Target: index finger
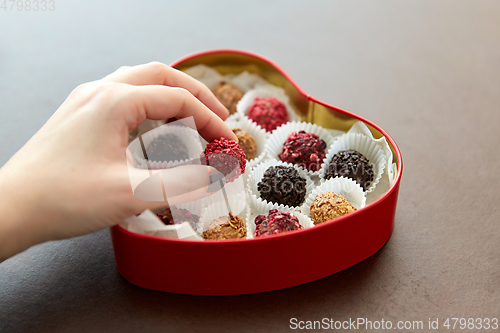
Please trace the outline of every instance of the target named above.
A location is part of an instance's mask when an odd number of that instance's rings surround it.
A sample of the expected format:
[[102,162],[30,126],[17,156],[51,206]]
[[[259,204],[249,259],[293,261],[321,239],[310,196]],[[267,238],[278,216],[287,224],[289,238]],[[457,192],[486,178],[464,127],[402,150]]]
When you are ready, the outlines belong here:
[[179,87],[187,90],[223,120],[229,116],[229,111],[220,103],[207,86],[188,75],[167,65],[157,62],[150,63],[131,67],[124,67],[110,74],[102,79],[104,81],[124,83],[132,85],[163,85],[173,87]]
[[174,117],[180,119],[189,117],[193,117],[197,130],[201,136],[209,142],[215,139],[222,137],[232,140],[237,140],[236,136],[228,126],[202,103],[186,90],[181,88],[175,88],[158,85],[140,86],[135,86],[123,84],[116,84],[115,90],[120,97],[114,109],[120,114],[127,126],[127,130],[135,128],[146,119],[159,120]]

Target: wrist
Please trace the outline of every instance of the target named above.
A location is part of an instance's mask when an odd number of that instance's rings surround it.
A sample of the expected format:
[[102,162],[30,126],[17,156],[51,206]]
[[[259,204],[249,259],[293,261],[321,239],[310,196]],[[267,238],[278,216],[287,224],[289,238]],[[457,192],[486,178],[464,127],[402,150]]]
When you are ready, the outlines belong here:
[[4,167],[0,171],[0,210],[0,262],[14,255],[27,249],[31,246],[44,241],[39,237],[44,235],[37,228],[36,224],[32,223],[35,215],[29,212],[34,207],[32,201],[30,204],[29,194],[30,188],[25,186],[22,181],[18,181],[19,176]]

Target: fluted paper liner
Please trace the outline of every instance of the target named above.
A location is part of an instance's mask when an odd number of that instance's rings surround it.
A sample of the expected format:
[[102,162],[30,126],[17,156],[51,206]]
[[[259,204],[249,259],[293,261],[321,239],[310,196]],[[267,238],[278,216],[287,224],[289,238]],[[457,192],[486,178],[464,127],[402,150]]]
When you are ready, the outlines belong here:
[[[265,149],[268,159],[280,160],[278,155],[283,149],[284,144],[289,135],[293,132],[298,132],[302,130],[308,133],[317,134],[326,144],[325,155],[335,140],[325,129],[317,125],[305,122],[289,122],[279,127],[273,131],[268,140]],[[310,177],[315,177],[319,176],[324,161],[323,159],[319,162],[320,166],[317,171],[311,171],[301,166],[295,165],[308,173]]]
[[336,140],[330,148],[325,158],[325,161],[319,175],[322,183],[325,181],[324,177],[328,169],[330,162],[335,154],[340,151],[351,149],[353,149],[364,155],[372,165],[374,176],[372,182],[365,192],[369,193],[373,191],[377,185],[384,171],[386,160],[385,154],[378,144],[371,138],[365,135],[357,133],[347,133]]
[[[196,215],[201,216],[202,209],[203,203],[202,205],[204,197],[203,199],[198,199],[198,200],[172,205],[174,206],[178,209],[185,209],[192,213]],[[151,210],[154,214],[158,214],[162,212],[168,208],[168,206],[164,206],[166,207],[162,207],[155,209],[151,209]]]
[[246,185],[244,180],[246,176],[245,175],[247,171],[246,170],[244,174],[233,181],[233,182],[224,184],[224,191],[222,189],[219,190],[201,199],[203,206],[208,206],[216,202],[221,201],[225,201],[224,194],[225,190],[227,197],[233,198],[242,201],[246,201],[246,193],[245,188]]
[[367,194],[367,203],[372,202],[377,199],[387,191],[391,187],[394,182],[397,171],[397,164],[393,162],[393,154],[385,136],[378,139],[374,139],[372,134],[366,125],[366,124],[361,121],[356,122],[347,133],[358,133],[363,134],[373,139],[381,148],[386,156],[386,165],[384,171],[380,180],[375,189],[371,192]]
[[256,202],[254,206],[248,214],[246,221],[247,221],[247,238],[254,238],[254,234],[256,227],[255,222],[255,218],[259,215],[268,215],[270,209],[275,209],[281,211],[288,212],[292,214],[298,218],[300,224],[305,228],[314,227],[314,224],[310,218],[304,214],[298,211],[290,209],[278,204],[261,201],[260,202]]
[[251,207],[256,207],[260,205],[260,201],[261,202],[268,204],[268,201],[262,198],[257,188],[257,184],[259,183],[267,169],[272,166],[282,166],[291,167],[298,171],[299,176],[306,180],[306,186],[305,188],[306,192],[305,196],[304,201],[300,206],[296,207],[291,207],[287,205],[277,204],[278,209],[288,209],[292,211],[300,212],[301,209],[307,198],[314,188],[314,184],[307,173],[302,169],[295,166],[291,164],[279,161],[269,160],[271,161],[265,161],[256,166],[252,171],[248,180],[248,190],[250,198]]
[[210,90],[214,89],[216,85],[222,81],[225,81],[233,84],[244,92],[254,88],[256,85],[263,84],[269,84],[263,78],[256,74],[251,73],[244,71],[238,74],[232,74],[222,75],[214,69],[208,66],[203,64],[199,64],[191,67],[183,71],[194,78],[206,85]]
[[131,232],[149,235],[180,239],[203,240],[192,228],[188,222],[184,222],[180,224],[166,225],[150,210],[146,210],[138,216],[134,216],[124,219],[120,225],[123,228]]
[[362,187],[353,180],[348,178],[342,177],[336,177],[325,181],[319,186],[315,188],[307,198],[304,206],[301,212],[306,216],[310,216],[310,207],[317,195],[321,194],[325,192],[333,192],[344,197],[354,208],[358,209],[363,208],[366,204],[366,197]]

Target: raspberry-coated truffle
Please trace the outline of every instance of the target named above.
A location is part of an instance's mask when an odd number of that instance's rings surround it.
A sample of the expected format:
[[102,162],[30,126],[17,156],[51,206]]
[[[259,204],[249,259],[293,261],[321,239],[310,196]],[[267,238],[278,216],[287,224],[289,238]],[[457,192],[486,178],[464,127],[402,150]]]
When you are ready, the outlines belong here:
[[203,239],[223,239],[242,238],[246,238],[246,227],[244,222],[242,218],[229,212],[229,216],[222,216],[212,221],[208,226],[208,230],[203,232]]
[[189,222],[194,231],[196,229],[196,225],[199,221],[199,216],[191,213],[186,209],[179,209],[173,206],[166,209],[162,212],[156,215],[161,219],[164,224],[169,225],[179,224],[183,222]]
[[322,162],[325,157],[325,153],[326,143],[320,139],[318,135],[301,130],[298,133],[294,131],[287,137],[282,150],[278,155],[281,161],[297,165],[313,172],[319,170]]
[[257,149],[257,144],[254,138],[247,132],[238,128],[234,128],[236,129],[232,129],[233,133],[235,134],[238,139],[238,143],[240,147],[241,147],[245,154],[246,160],[249,161],[256,157]]
[[350,149],[348,150],[340,151],[334,154],[324,178],[327,179],[343,176],[354,180],[366,191],[367,189],[373,181],[374,175],[372,165],[366,157],[354,149]]
[[234,174],[225,181],[229,183],[233,181],[245,172],[246,164],[245,154],[236,141],[221,137],[220,139],[216,139],[207,145],[203,154],[207,164],[213,167],[225,176],[229,175],[234,170]]
[[264,173],[263,177],[257,185],[257,188],[260,193],[261,198],[273,203],[281,204],[293,207],[300,206],[304,201],[306,193],[306,180],[300,176],[297,170],[293,167],[281,166],[270,166]]
[[278,127],[286,123],[289,119],[286,107],[283,103],[274,97],[262,98],[256,97],[253,104],[249,108],[247,114],[248,118],[252,120],[258,124],[268,132],[271,132]]
[[258,215],[255,219],[256,228],[254,236],[257,237],[267,236],[300,229],[303,229],[302,224],[301,226],[297,217],[288,212],[283,212],[276,209],[269,210],[268,216],[262,215]]
[[153,161],[164,161],[168,162],[173,161],[179,161],[184,160],[188,158],[188,151],[186,146],[182,140],[177,135],[171,134],[164,134],[154,139],[147,145],[146,150],[148,160]]
[[356,210],[344,197],[333,192],[325,192],[316,196],[310,207],[310,216],[315,225],[347,214]]
[[239,101],[243,96],[243,92],[239,88],[234,85],[226,81],[222,81],[214,87],[213,92],[216,98],[229,110],[230,114],[234,114],[236,111],[236,106]]

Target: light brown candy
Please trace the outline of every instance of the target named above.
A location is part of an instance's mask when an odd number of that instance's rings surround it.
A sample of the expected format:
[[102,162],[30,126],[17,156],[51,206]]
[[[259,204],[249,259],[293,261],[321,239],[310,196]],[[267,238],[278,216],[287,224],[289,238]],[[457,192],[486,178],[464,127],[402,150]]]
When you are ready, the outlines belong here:
[[238,216],[233,215],[230,211],[229,216],[222,216],[212,221],[209,225],[207,231],[203,232],[203,239],[223,239],[242,238],[246,238],[246,227],[243,219]]
[[248,161],[253,159],[256,155],[257,151],[257,144],[254,138],[247,132],[238,128],[234,128],[236,129],[232,129],[233,133],[237,136],[238,140],[238,143],[241,149],[244,151],[246,160]]
[[234,85],[226,81],[222,81],[214,87],[213,92],[216,98],[229,110],[230,114],[234,114],[236,111],[236,106],[239,101],[243,96],[243,92],[239,88]]
[[317,224],[345,215],[356,210],[344,197],[333,192],[324,192],[324,193],[317,195],[310,207],[310,216],[313,222]]

